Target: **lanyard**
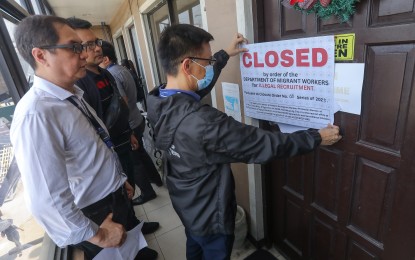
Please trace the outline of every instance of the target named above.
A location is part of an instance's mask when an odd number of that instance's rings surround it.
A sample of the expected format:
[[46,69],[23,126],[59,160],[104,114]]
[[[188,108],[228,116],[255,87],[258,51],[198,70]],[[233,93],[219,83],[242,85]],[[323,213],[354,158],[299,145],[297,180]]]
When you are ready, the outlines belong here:
[[103,142],[105,143],[107,147],[113,151],[114,147],[109,135],[92,114],[82,100],[80,100],[80,102],[83,108],[72,98],[74,97],[69,97],[68,100],[71,103],[76,107],[86,116],[88,120],[93,126]]

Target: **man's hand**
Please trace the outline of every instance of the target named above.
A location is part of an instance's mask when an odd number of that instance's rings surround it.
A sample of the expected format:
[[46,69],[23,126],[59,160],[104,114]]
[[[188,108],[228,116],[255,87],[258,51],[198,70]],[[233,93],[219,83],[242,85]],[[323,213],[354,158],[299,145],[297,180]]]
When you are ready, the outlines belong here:
[[88,240],[90,242],[98,246],[103,248],[114,247],[118,247],[122,245],[126,240],[127,234],[123,226],[120,224],[113,222],[112,219],[113,214],[111,212],[103,222],[100,226],[98,231],[95,236]]
[[138,141],[134,134],[131,134],[130,141],[131,146],[132,150],[137,150],[140,146]]
[[322,139],[321,144],[322,145],[332,145],[340,140],[342,137],[339,133],[339,127],[334,125],[328,124],[328,126],[319,130],[319,133]]
[[242,52],[246,52],[249,50],[246,48],[239,48],[239,44],[244,43],[242,42],[248,43],[247,39],[241,34],[239,33],[237,33],[235,37],[233,39],[231,43],[227,49],[225,49],[226,53],[231,57],[236,55]]
[[125,186],[126,191],[127,193],[128,199],[130,199],[131,200],[134,195],[134,189],[131,184],[130,185],[128,181],[126,181],[124,186]]

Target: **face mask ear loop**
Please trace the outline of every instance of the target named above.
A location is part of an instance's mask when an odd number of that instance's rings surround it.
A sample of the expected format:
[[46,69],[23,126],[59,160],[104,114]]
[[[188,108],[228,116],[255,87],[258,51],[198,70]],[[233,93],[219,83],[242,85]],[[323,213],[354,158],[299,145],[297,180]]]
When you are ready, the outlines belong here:
[[190,60],[193,62],[200,66],[200,67],[204,68],[206,67],[200,64],[194,60]]
[[212,65],[203,66],[197,62],[193,60],[190,60],[195,63],[201,67],[205,69],[205,76],[201,79],[200,80],[195,77],[194,75],[190,74],[193,78],[197,80],[197,86],[198,90],[201,90],[209,86],[210,82],[211,83],[214,76],[214,72],[213,67]]
[[[206,68],[197,62],[192,59],[190,59],[191,61],[195,63],[201,67],[205,69],[205,73],[206,72]],[[197,84],[198,86],[199,84],[198,83],[200,80],[192,74],[190,73],[188,74],[191,76],[196,80]],[[198,87],[199,89],[199,86]]]

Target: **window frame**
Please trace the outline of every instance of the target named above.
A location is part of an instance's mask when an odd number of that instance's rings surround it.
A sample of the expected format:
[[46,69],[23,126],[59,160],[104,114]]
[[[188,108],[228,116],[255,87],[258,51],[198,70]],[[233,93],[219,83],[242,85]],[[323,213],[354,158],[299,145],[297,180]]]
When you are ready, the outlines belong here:
[[21,0],[20,2],[23,8],[30,14],[34,14],[34,10],[32,4],[30,0]]
[[[30,15],[24,8],[14,1],[10,0],[2,0],[4,1],[0,1],[0,14],[2,14],[2,18],[4,18],[12,22],[13,23],[17,23],[21,20]],[[26,6],[27,4],[25,0]]]
[[[0,70],[3,76],[10,94],[16,105],[20,99],[29,89],[29,85],[27,81],[18,57],[15,49],[4,21],[3,19],[7,19],[7,17],[3,17],[3,13],[0,13],[0,44],[1,48],[0,55]],[[10,21],[14,23],[14,20]]]

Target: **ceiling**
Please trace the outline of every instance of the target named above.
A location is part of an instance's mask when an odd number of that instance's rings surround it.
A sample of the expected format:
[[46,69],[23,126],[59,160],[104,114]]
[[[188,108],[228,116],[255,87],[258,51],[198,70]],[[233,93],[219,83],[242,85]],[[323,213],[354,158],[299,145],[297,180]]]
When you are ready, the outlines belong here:
[[104,23],[109,24],[111,20],[117,11],[119,7],[125,0],[48,0],[49,4],[55,12],[56,15],[61,17],[66,18],[74,16],[78,18],[86,20],[90,22],[94,25],[101,25],[101,22],[106,22]]

